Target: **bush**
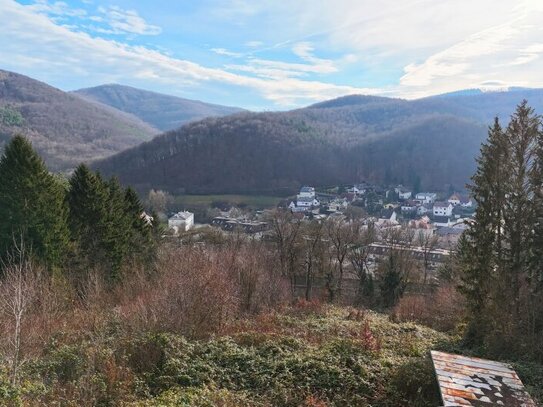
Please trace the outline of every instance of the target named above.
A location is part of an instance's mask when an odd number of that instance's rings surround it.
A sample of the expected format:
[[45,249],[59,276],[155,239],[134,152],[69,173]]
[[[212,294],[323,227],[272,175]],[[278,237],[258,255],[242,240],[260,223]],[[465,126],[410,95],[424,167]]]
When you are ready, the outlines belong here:
[[463,298],[461,296],[452,285],[437,287],[435,291],[428,295],[421,294],[405,295],[392,310],[391,317],[392,321],[403,322],[409,321],[420,323],[435,329],[446,332],[450,332],[456,329],[462,321],[464,314]]

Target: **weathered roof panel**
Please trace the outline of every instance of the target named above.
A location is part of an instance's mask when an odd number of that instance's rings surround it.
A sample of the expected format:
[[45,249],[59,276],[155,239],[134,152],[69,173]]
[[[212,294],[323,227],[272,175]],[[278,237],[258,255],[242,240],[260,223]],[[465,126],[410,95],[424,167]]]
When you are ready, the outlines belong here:
[[431,354],[444,406],[470,406],[481,407],[492,406],[525,407],[536,407],[536,405],[525,390],[523,384],[514,370],[508,364],[482,359],[450,354],[442,352],[432,351]]

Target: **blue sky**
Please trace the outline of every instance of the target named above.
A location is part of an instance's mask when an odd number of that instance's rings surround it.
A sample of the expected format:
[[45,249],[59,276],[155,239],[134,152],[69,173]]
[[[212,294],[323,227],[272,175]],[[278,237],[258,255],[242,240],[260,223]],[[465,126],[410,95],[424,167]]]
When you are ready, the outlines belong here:
[[210,102],[240,106],[255,110],[284,110],[352,93],[414,98],[468,88],[502,89],[508,86],[543,87],[543,0],[292,0],[221,0],[177,1],[75,0],[71,1],[27,0],[0,0],[0,68],[15,71],[49,83],[66,91],[108,83],[118,83]]

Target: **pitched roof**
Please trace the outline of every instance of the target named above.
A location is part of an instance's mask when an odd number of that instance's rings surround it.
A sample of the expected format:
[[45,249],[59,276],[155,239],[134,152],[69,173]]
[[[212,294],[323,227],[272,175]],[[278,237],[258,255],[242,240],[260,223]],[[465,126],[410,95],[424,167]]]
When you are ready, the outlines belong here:
[[434,207],[443,208],[448,208],[451,204],[448,202],[438,201],[434,203]]
[[417,196],[432,197],[436,196],[436,193],[430,192],[420,192],[415,195]]
[[454,235],[458,235],[462,234],[464,230],[459,228],[447,227],[441,227],[443,228],[438,228],[436,231],[437,235],[441,236]]
[[193,216],[193,213],[187,211],[183,211],[175,214],[171,217],[168,219],[173,220],[186,220],[192,216]]
[[315,189],[312,187],[307,186],[303,186],[300,190],[300,192],[315,192]]
[[445,216],[435,216],[433,219],[434,223],[448,223],[452,220],[449,217]]

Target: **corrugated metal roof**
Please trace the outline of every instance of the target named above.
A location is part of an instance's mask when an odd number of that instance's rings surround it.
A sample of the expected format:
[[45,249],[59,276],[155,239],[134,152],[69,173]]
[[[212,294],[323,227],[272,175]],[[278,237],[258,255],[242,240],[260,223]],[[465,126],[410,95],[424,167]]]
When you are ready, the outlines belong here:
[[519,407],[536,407],[535,402],[530,398],[516,372],[507,364],[488,360],[432,351],[431,354],[444,406],[474,406],[479,407],[496,406]]

